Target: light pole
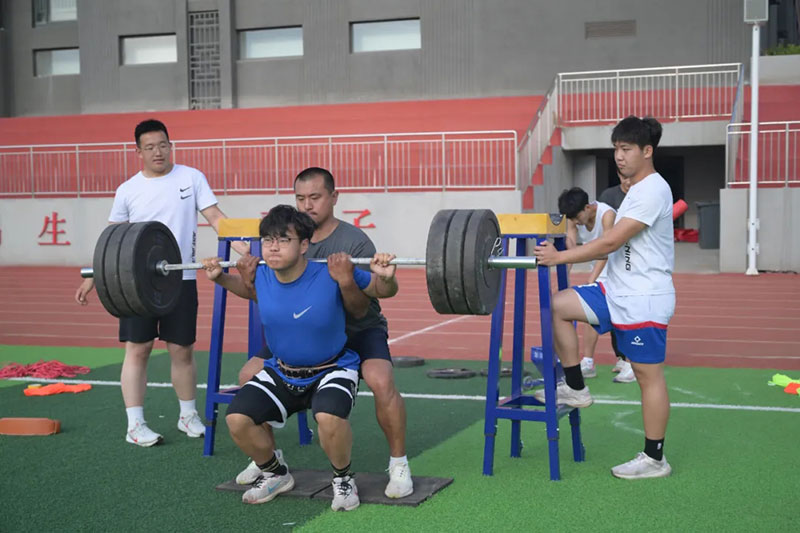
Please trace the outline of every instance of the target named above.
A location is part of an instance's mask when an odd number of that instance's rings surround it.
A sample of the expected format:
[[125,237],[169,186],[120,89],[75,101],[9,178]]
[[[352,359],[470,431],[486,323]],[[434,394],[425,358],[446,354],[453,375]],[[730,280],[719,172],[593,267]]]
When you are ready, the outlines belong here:
[[744,0],[744,22],[752,25],[751,78],[751,105],[749,155],[749,205],[748,228],[748,261],[746,275],[758,275],[756,260],[759,251],[757,237],[759,222],[757,216],[757,177],[758,137],[759,81],[760,31],[760,25],[768,21],[768,0]]

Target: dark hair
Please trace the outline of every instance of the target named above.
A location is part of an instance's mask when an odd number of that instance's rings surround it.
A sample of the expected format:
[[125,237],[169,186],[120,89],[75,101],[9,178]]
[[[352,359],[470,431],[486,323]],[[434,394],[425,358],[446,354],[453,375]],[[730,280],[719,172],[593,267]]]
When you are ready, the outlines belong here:
[[582,189],[578,187],[575,187],[568,190],[564,190],[560,195],[558,199],[558,205],[560,213],[571,219],[576,217],[589,203],[589,198],[587,193]]
[[612,144],[616,144],[617,142],[632,143],[643,149],[648,145],[652,146],[654,150],[658,146],[662,133],[662,126],[655,118],[649,117],[641,119],[635,116],[631,115],[617,123],[612,132],[611,139]]
[[160,121],[153,119],[148,119],[137,124],[135,131],[135,141],[138,148],[140,145],[140,138],[142,134],[153,132],[162,131],[169,141],[169,135],[166,126]]
[[272,208],[262,219],[259,225],[259,233],[260,237],[286,237],[290,225],[293,227],[300,241],[306,240],[311,238],[316,228],[316,224],[308,214],[300,212],[294,207],[287,205],[279,205]]
[[328,170],[320,167],[309,167],[300,172],[295,178],[294,183],[295,185],[299,181],[306,181],[318,177],[322,177],[324,181],[324,186],[328,191],[329,193],[333,193],[335,189],[335,184],[333,176]]

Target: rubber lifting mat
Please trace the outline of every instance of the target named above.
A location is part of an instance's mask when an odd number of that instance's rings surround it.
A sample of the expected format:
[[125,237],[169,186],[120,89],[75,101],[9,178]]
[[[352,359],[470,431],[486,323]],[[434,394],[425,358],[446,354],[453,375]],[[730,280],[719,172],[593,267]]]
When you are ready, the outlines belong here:
[[[414,492],[405,498],[397,499],[392,499],[385,496],[384,491],[389,477],[384,473],[379,474],[356,472],[354,478],[356,482],[361,503],[394,505],[417,506],[437,492],[451,484],[453,479],[447,478],[412,476],[414,484]],[[278,495],[279,496],[332,500],[332,473],[328,470],[323,471],[315,470],[289,470],[295,480],[295,486],[292,491]],[[231,480],[216,486],[217,490],[244,493],[251,485],[238,485],[235,480]]]

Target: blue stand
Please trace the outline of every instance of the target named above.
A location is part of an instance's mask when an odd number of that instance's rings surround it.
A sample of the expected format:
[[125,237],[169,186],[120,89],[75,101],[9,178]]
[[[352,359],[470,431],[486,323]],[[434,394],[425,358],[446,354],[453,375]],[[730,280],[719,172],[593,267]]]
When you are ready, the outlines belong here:
[[[227,296],[227,290],[219,285],[215,285],[207,385],[205,416],[204,456],[211,456],[214,452],[215,435],[219,404],[229,404],[239,389],[238,387],[220,390],[220,375]],[[248,359],[259,352],[265,346],[256,302],[250,301],[248,305]],[[227,261],[230,257],[230,245],[231,241],[250,240],[251,255],[260,256],[260,240],[256,237],[249,238],[235,237],[219,237],[218,256]],[[300,445],[311,444],[312,434],[308,427],[306,411],[297,412]]]
[[[560,474],[558,442],[559,434],[558,421],[568,413],[572,432],[573,455],[575,462],[585,460],[585,451],[581,441],[579,409],[556,405],[555,400],[557,359],[554,354],[553,342],[550,284],[550,268],[541,266],[537,268],[539,288],[539,298],[542,339],[541,355],[542,361],[542,379],[534,382],[533,386],[544,384],[546,402],[543,406],[530,395],[524,395],[522,390],[527,276],[527,269],[515,269],[514,306],[514,321],[512,359],[511,395],[500,402],[499,397],[499,382],[504,324],[507,270],[503,270],[500,297],[492,316],[485,417],[485,440],[483,470],[483,475],[492,475],[496,432],[498,419],[511,419],[511,457],[521,457],[522,443],[520,435],[521,421],[538,421],[546,424],[549,453],[550,480],[560,480]],[[544,240],[548,235],[528,234],[514,234],[502,236],[502,254],[508,255],[510,240],[516,239],[516,256],[527,256],[527,239]],[[568,288],[567,265],[559,265],[556,270],[559,290]],[[561,251],[565,248],[565,235],[555,235],[555,247]]]

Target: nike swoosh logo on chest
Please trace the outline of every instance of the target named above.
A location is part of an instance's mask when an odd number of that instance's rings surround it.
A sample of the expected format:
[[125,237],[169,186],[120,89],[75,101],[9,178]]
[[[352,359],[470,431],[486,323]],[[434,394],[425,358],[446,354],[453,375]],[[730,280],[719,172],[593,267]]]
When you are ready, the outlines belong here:
[[312,306],[308,306],[307,308],[298,313],[293,313],[293,318],[296,319],[297,319],[304,315]]

